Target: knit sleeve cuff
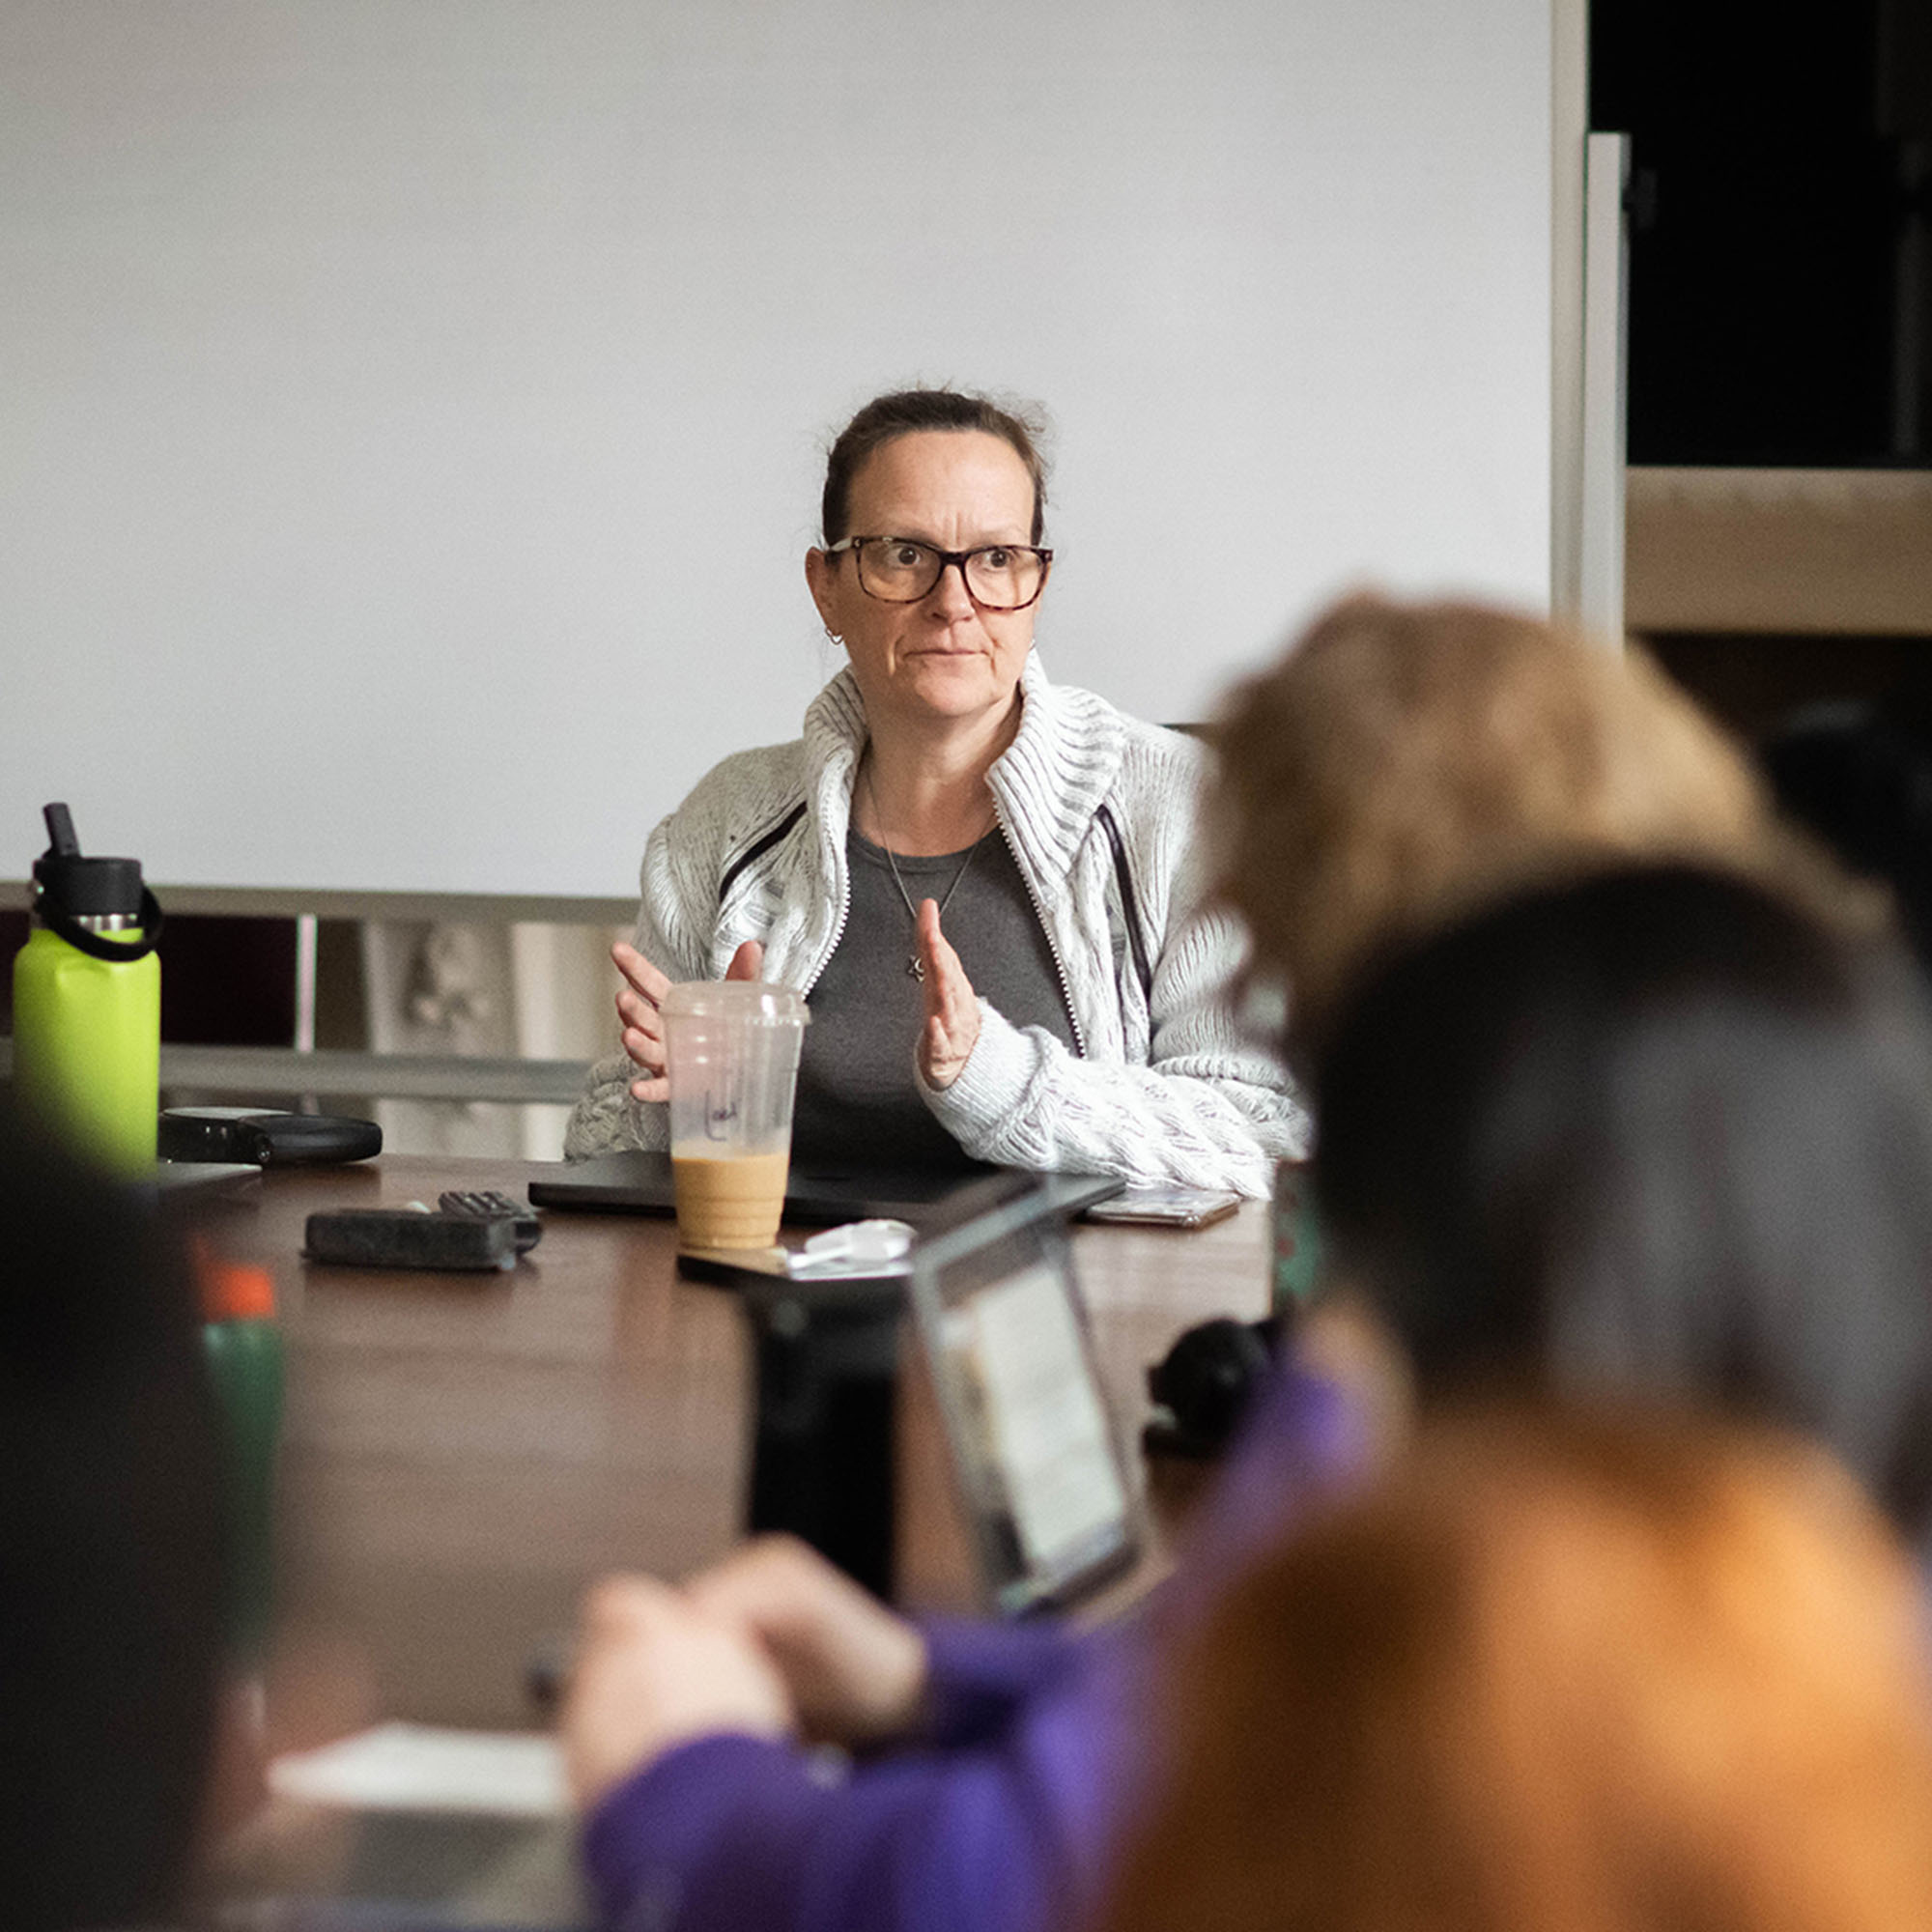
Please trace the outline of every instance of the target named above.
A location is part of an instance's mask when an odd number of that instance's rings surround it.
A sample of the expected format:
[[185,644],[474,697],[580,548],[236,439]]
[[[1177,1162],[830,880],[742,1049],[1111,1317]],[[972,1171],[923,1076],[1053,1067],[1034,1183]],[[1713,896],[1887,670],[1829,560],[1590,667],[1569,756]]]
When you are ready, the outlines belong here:
[[982,999],[980,1003],[980,1032],[963,1069],[950,1087],[936,1090],[916,1073],[919,1090],[938,1121],[969,1153],[980,1158],[990,1136],[1002,1128],[1009,1128],[1024,1103],[1037,1067],[1037,1048],[1024,1033]]

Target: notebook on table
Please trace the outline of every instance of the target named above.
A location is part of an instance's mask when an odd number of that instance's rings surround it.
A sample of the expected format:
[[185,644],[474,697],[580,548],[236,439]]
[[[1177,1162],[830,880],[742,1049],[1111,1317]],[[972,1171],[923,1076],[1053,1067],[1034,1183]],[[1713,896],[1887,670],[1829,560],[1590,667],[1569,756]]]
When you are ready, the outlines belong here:
[[[870,1218],[901,1219],[923,1234],[948,1227],[1003,1203],[1037,1196],[1043,1209],[1065,1218],[1119,1193],[1123,1183],[1114,1178],[991,1167],[961,1171],[891,1169],[822,1162],[794,1162],[788,1178],[783,1218],[794,1225],[831,1226]],[[673,1214],[674,1195],[669,1153],[632,1150],[552,1166],[528,1184],[530,1203],[546,1208]]]

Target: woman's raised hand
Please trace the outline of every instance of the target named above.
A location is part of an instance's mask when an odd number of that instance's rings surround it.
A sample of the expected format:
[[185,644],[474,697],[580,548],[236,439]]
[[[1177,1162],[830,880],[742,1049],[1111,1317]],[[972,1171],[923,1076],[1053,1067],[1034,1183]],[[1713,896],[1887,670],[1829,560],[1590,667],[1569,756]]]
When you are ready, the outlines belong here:
[[917,1053],[920,1075],[929,1087],[940,1090],[950,1087],[962,1071],[977,1042],[980,1026],[978,998],[958,955],[942,934],[938,903],[929,897],[920,903],[918,932],[926,1015]]
[[[624,981],[615,1000],[624,1052],[643,1075],[631,1083],[630,1094],[639,1101],[665,1102],[668,1094],[661,1005],[671,982],[656,965],[630,944],[620,941],[611,948],[611,956]],[[746,941],[737,949],[724,976],[727,980],[753,980],[760,977],[764,950],[758,941]]]
[[615,1000],[624,1052],[645,1076],[632,1081],[630,1092],[639,1100],[666,1101],[668,1094],[660,1006],[670,982],[659,968],[628,943],[618,941],[611,949],[612,959],[624,980]]

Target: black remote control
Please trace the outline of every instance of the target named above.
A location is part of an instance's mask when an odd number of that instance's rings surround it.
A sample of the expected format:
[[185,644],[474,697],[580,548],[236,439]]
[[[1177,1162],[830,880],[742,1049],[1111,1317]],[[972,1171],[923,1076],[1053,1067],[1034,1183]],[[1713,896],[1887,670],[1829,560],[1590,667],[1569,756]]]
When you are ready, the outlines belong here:
[[305,1255],[314,1264],[409,1269],[495,1270],[514,1268],[519,1255],[512,1222],[506,1217],[490,1218],[426,1211],[419,1208],[370,1208],[313,1213],[307,1218]]
[[532,1208],[499,1191],[490,1190],[446,1190],[439,1196],[439,1208],[442,1213],[481,1220],[508,1220],[512,1223],[516,1251],[520,1255],[528,1252],[541,1239],[541,1221]]

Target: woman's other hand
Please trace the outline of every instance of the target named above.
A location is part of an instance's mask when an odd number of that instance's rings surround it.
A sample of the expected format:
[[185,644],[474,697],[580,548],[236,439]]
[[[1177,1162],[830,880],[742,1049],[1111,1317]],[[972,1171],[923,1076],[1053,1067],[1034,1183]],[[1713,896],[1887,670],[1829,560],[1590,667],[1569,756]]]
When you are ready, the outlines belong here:
[[626,1576],[605,1579],[586,1598],[576,1663],[558,1726],[567,1774],[576,1802],[586,1810],[608,1791],[679,1744],[715,1732],[782,1739],[795,1728],[793,1707],[781,1675],[761,1645],[742,1628],[697,1607],[681,1591],[649,1577]]
[[980,1037],[980,1015],[977,995],[956,952],[942,934],[938,903],[929,897],[920,903],[918,932],[926,1015],[917,1053],[920,1076],[929,1087],[941,1091],[951,1086],[962,1071]]
[[766,1536],[752,1542],[685,1585],[686,1597],[703,1613],[743,1632],[760,1644],[782,1678],[802,1730],[810,1740],[855,1747],[877,1744],[908,1733],[918,1723],[926,1687],[927,1656],[921,1632],[855,1583],[810,1547],[789,1536]]
[[[624,1051],[644,1076],[632,1082],[630,1094],[639,1101],[663,1102],[668,1099],[661,1003],[671,982],[657,966],[630,944],[620,941],[611,948],[611,957],[624,980],[615,1001]],[[737,949],[724,976],[726,980],[756,980],[762,971],[763,948],[758,941],[746,941]]]

